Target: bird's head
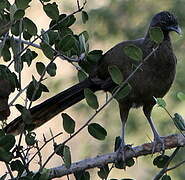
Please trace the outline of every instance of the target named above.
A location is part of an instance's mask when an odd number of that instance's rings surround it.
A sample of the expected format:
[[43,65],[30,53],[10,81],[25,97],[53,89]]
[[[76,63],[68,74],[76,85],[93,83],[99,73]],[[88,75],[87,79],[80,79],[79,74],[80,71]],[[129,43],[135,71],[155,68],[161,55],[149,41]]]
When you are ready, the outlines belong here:
[[173,31],[179,34],[181,34],[181,29],[178,24],[177,18],[171,13],[167,11],[163,11],[159,13],[154,16],[151,22],[150,27],[160,27],[164,34],[168,34],[171,31]]

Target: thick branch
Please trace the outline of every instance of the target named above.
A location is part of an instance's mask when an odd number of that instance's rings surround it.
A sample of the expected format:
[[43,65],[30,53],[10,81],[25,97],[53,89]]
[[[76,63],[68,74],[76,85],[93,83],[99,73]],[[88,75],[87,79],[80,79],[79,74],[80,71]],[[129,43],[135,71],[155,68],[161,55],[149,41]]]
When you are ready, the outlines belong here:
[[[109,163],[113,163],[117,161],[117,156],[116,152],[112,152],[114,153],[103,154],[105,155],[99,155],[93,158],[89,158],[72,164],[70,168],[68,170],[64,165],[50,169],[50,178],[62,177],[68,174],[71,174],[78,171],[85,170],[97,167],[100,167],[104,165]],[[139,146],[133,147],[133,149],[131,150],[126,151],[125,155],[125,159],[134,157],[138,157],[146,155],[152,154],[152,143],[146,143]],[[165,149],[169,149],[174,148],[180,146],[185,146],[185,138],[181,135],[183,134],[174,134],[167,136],[163,137],[164,139],[165,145]],[[156,147],[155,153],[160,151],[161,150],[160,145]]]

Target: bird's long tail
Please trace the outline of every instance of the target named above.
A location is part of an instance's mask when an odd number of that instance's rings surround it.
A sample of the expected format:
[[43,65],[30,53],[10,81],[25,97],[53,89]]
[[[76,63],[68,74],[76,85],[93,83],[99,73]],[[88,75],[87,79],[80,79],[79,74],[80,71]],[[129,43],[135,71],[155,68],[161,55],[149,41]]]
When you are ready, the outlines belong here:
[[[30,109],[31,114],[32,118],[32,123],[34,124],[34,128],[36,128],[40,126],[45,123],[58,114],[69,107],[84,99],[84,89],[89,87],[92,91],[96,92],[94,91],[100,90],[100,87],[94,83],[89,79],[87,79],[71,87],[52,97],[38,105],[37,105]],[[20,134],[23,129],[24,125],[21,115],[7,125],[4,129],[6,133],[16,134],[14,135]]]

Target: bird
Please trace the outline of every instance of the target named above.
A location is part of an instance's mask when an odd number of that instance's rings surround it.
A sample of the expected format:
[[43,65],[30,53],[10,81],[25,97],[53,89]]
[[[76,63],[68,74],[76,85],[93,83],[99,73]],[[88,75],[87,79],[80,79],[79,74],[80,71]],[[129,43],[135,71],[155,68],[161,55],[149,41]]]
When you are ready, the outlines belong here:
[[0,79],[0,120],[6,119],[6,116],[7,118],[10,114],[10,111],[8,103],[8,100],[9,96],[11,93],[12,92],[10,82],[8,80],[4,79]]
[[[108,70],[110,66],[117,66],[120,70],[124,78],[127,79],[133,71],[133,65],[137,66],[142,60],[136,62],[122,50],[129,45],[134,45],[141,49],[143,53],[143,59],[149,56],[147,60],[143,62],[139,70],[132,75],[128,82],[132,88],[126,97],[118,100],[121,121],[122,123],[121,143],[123,148],[126,146],[125,137],[125,129],[130,109],[135,108],[142,107],[145,116],[148,121],[152,131],[154,139],[153,144],[154,149],[157,144],[164,145],[163,139],[159,134],[151,117],[152,110],[156,102],[154,98],[162,98],[169,90],[175,78],[177,59],[174,53],[169,33],[173,31],[179,34],[181,33],[181,29],[175,16],[171,13],[167,11],[161,11],[153,16],[150,23],[147,31],[143,38],[125,41],[119,43],[106,52],[102,57],[89,75],[85,80],[65,90],[30,109],[32,120],[36,128],[50,120],[51,118],[85,98],[83,89],[88,88],[95,92],[101,90],[111,92],[117,85],[112,79]],[[22,118],[19,116],[7,125],[4,130],[8,133],[14,134],[18,134],[22,132],[24,125]],[[157,44],[150,38],[150,30],[153,28],[160,28],[164,37],[161,43]],[[156,51],[150,57],[149,54],[157,47]]]

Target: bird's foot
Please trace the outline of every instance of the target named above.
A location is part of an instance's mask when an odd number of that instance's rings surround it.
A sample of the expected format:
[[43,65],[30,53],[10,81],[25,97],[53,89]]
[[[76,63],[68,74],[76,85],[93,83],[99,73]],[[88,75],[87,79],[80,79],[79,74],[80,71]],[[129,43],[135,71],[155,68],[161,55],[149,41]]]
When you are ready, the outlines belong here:
[[115,167],[119,169],[126,169],[127,164],[126,153],[130,150],[134,152],[135,153],[133,149],[132,148],[132,144],[127,144],[121,143],[119,147],[116,151],[117,155],[117,162],[115,163]]
[[117,150],[116,152],[117,152],[118,159],[125,161],[125,160],[126,154],[125,156],[126,152],[126,151],[131,150],[132,150],[132,144],[127,144],[121,143],[121,144]]
[[152,154],[154,154],[154,151],[155,153],[157,147],[160,145],[161,153],[162,154],[164,154],[165,150],[165,146],[164,139],[158,135],[154,137],[153,145],[152,150]]

